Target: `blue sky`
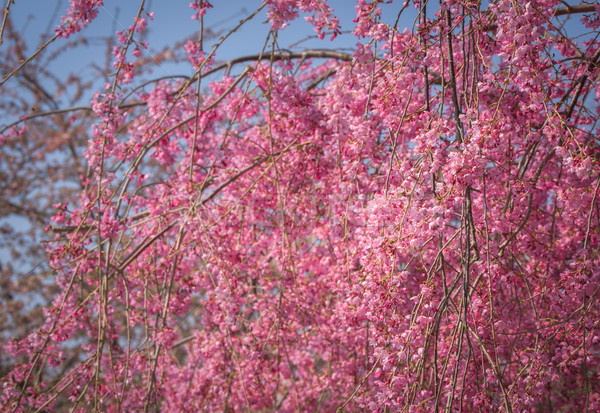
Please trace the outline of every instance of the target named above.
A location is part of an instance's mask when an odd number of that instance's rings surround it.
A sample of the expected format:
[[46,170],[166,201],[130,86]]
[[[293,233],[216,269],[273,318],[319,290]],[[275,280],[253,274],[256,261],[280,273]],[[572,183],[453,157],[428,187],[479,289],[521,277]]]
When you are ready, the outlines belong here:
[[[47,67],[53,74],[63,79],[71,73],[75,73],[85,80],[98,80],[93,89],[98,89],[103,85],[98,76],[101,72],[96,66],[106,66],[106,38],[113,37],[116,31],[130,26],[139,7],[141,0],[105,0],[98,17],[85,29],[67,40],[61,39],[50,46],[48,52],[64,51],[59,58],[52,60]],[[146,0],[145,9],[154,12],[154,21],[150,22],[146,38],[151,47],[143,56],[150,59],[156,51],[171,46],[187,37],[198,38],[199,23],[191,19],[192,11],[187,0]],[[69,0],[21,0],[11,6],[10,14],[15,28],[24,38],[29,46],[28,54],[33,53],[37,47],[51,37],[69,5]],[[217,54],[217,59],[221,61],[244,55],[258,53],[263,46],[270,27],[266,20],[266,10],[260,14],[227,40]],[[214,8],[209,10],[205,17],[205,26],[220,35],[225,34],[241,20],[259,7],[262,0],[212,0]],[[300,18],[278,34],[279,46],[285,48],[312,35],[312,40],[301,43],[295,49],[308,48],[351,49],[358,40],[353,34],[343,34],[334,41],[315,39],[312,25]],[[355,0],[328,0],[340,20],[342,31],[351,31],[353,26]],[[190,74],[192,69],[190,64],[174,65],[166,64],[136,81],[169,75]],[[418,11],[410,4],[403,12],[398,27],[401,32],[405,27],[411,29]],[[402,1],[389,5],[383,5],[383,20],[389,24],[393,24],[402,6]],[[577,22],[581,16],[574,16],[567,25],[572,36],[586,32]],[[68,44],[84,37],[88,40],[83,46],[68,48]],[[438,5],[434,1],[428,9],[430,17]],[[205,51],[218,39],[214,38],[205,42]],[[86,104],[92,93],[80,102]],[[487,1],[483,0],[482,8],[486,7]]]
[[[116,31],[130,26],[140,4],[140,0],[105,0],[104,6],[100,8],[98,17],[82,32],[72,36],[68,41],[74,41],[86,37],[88,42],[83,46],[66,50],[59,59],[53,60],[47,68],[61,77],[75,72],[85,79],[93,79],[100,73],[93,65],[103,66],[106,61],[106,38],[114,35]],[[172,45],[189,36],[198,37],[199,23],[191,18],[192,10],[189,6],[189,0],[146,0],[145,9],[154,12],[154,21],[149,22],[147,37],[150,47],[144,57],[151,57],[153,52]],[[10,13],[16,30],[23,35],[29,47],[29,53],[53,35],[54,30],[69,4],[68,0],[49,1],[45,0],[16,1],[11,7]],[[219,60],[226,60],[234,57],[257,53],[262,48],[270,27],[266,22],[266,10],[263,11],[227,40],[216,55]],[[213,0],[214,8],[209,10],[205,17],[205,27],[222,34],[226,33],[242,19],[258,8],[262,2],[258,0]],[[312,26],[300,18],[278,34],[280,48],[285,48],[315,34]],[[323,48],[350,49],[358,40],[353,34],[344,34],[334,41],[313,39],[302,43],[294,48]],[[333,7],[344,31],[350,31],[353,26],[355,0],[330,0],[329,4]],[[176,74],[188,74],[192,70],[190,65],[173,66],[166,65],[153,72],[154,77]],[[393,24],[402,5],[398,3],[391,6],[385,6],[384,20]],[[403,14],[400,27],[411,27],[416,13],[414,8],[409,7]],[[64,49],[68,42],[62,39],[49,46],[49,52]],[[213,39],[205,42],[205,50],[217,40]]]

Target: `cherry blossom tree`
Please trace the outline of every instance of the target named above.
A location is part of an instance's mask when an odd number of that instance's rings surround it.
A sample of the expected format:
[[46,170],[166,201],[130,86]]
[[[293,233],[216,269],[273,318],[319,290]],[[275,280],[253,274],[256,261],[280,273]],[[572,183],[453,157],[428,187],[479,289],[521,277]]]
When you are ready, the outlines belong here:
[[[21,117],[4,125],[1,138],[1,216],[17,215],[29,220],[25,232],[6,227],[1,241],[25,257],[44,259],[38,269],[20,277],[14,268],[2,268],[1,411],[600,411],[600,234],[599,191],[600,7],[593,3],[570,4],[553,0],[475,2],[470,0],[400,2],[356,0],[353,30],[355,49],[347,54],[334,46],[342,27],[327,0],[270,0],[260,3],[228,33],[208,39],[203,17],[225,3],[193,0],[189,14],[202,26],[200,37],[182,42],[174,51],[185,55],[191,75],[140,81],[142,70],[169,56],[144,61],[144,31],[152,25],[152,9],[142,1],[129,27],[115,34],[108,82],[95,92],[89,105],[60,107],[43,89],[50,76],[42,59],[61,59],[44,53],[49,44],[69,40],[98,15],[102,0],[72,0],[54,36],[35,53],[25,56],[21,37],[10,25],[8,0],[2,27],[2,110]],[[266,14],[271,31],[255,54],[223,61],[218,53],[232,33]],[[304,17],[327,48],[300,50],[281,49],[277,38],[293,20]],[[73,76],[68,85],[83,93],[93,87]],[[417,15],[411,28],[398,26],[402,13]]]

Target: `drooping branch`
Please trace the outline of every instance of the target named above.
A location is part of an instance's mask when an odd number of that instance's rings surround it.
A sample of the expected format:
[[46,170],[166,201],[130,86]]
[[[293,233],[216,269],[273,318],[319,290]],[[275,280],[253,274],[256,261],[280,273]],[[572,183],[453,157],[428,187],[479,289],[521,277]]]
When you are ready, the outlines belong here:
[[[581,4],[577,5],[567,5],[564,7],[556,7],[554,14],[555,17],[567,15],[586,13],[590,13],[596,11],[599,5],[589,4]],[[485,31],[496,31],[498,26],[494,23],[485,26]]]
[[237,64],[252,61],[257,61],[260,59],[267,61],[274,61],[298,59],[320,58],[321,59],[335,59],[345,61],[352,61],[353,57],[352,54],[336,51],[338,50],[318,49],[313,49],[300,52],[291,52],[287,51],[281,52],[268,52],[261,54],[256,54],[239,57],[220,64],[201,75],[206,76],[224,69],[228,69]]
[[598,4],[589,4],[569,5],[564,2],[562,3],[566,5],[563,7],[558,7],[555,11],[554,16],[560,16],[573,14],[584,13],[589,13],[594,12],[598,10]]
[[[220,64],[209,70],[200,74],[203,78],[214,74],[220,71],[225,70],[229,71],[235,65],[248,62],[257,61],[261,58],[266,61],[271,60],[275,61],[286,60],[299,60],[311,58],[328,59],[336,59],[344,61],[352,61],[352,55],[334,50],[320,49],[302,51],[300,52],[284,52],[257,54],[249,55],[235,58]],[[0,130],[0,134],[4,133],[10,128],[33,119],[54,115],[82,111],[93,112],[92,106],[74,106],[74,107],[42,112],[38,112],[19,119],[5,126]],[[146,101],[121,104],[118,109],[129,109],[142,106],[146,106]],[[331,76],[335,72],[331,72],[328,76],[322,78],[315,84],[309,85],[308,90],[313,88],[327,77]],[[195,77],[188,78],[187,83],[193,82]],[[159,79],[166,79],[173,78],[173,76],[166,76]],[[180,78],[183,76],[176,76],[175,77]],[[144,85],[148,84],[147,81]]]

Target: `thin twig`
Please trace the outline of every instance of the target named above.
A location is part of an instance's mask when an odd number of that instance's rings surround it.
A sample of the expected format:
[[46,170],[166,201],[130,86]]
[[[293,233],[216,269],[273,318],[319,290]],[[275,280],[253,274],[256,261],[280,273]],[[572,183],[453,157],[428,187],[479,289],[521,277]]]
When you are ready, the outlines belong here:
[[446,21],[448,33],[447,34],[447,48],[449,63],[449,73],[450,77],[449,82],[451,89],[452,95],[453,109],[457,136],[456,137],[458,145],[462,144],[464,137],[464,133],[462,123],[460,119],[460,110],[458,100],[455,69],[452,42],[452,18],[450,8],[446,12]]
[[592,200],[588,217],[586,232],[584,239],[583,250],[587,249],[587,244],[588,244],[591,225],[591,224],[595,203],[597,196],[598,190],[600,186],[600,176],[598,177]]
[[363,385],[373,372],[377,366],[380,360],[380,358],[378,358],[373,365],[371,369],[365,377],[364,376],[361,382],[355,389],[351,396],[336,410],[337,413],[342,412],[345,407],[355,396]]
[[30,62],[34,59],[49,45],[59,38],[59,34],[57,33],[50,39],[36,50],[30,57],[22,61],[13,71],[8,74],[3,76],[0,82],[0,87],[2,87],[8,80],[22,69],[26,64]]
[[7,3],[5,8],[1,27],[0,28],[0,45],[4,44],[3,43],[3,36],[8,18],[10,7],[14,2],[14,0],[7,0]]

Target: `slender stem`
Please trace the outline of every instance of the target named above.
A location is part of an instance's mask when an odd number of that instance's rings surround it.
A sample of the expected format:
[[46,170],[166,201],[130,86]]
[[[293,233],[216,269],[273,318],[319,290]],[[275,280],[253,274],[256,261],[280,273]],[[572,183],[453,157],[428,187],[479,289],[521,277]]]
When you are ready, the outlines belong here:
[[7,2],[6,6],[4,10],[4,16],[3,14],[2,24],[0,28],[0,47],[3,43],[3,37],[10,9],[10,7],[14,2],[14,0],[7,0]]

